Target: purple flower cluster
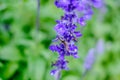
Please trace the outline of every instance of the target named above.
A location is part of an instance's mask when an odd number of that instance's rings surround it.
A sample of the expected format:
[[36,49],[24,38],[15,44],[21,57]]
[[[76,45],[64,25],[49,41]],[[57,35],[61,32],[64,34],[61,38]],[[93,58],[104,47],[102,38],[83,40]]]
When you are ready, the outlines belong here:
[[76,30],[77,26],[77,24],[80,24],[81,26],[85,26],[87,20],[88,20],[92,17],[93,13],[93,9],[92,9],[93,7],[98,8],[102,5],[102,1],[100,0],[55,0],[55,6],[56,4],[57,8],[60,8],[64,10],[64,16],[61,16],[61,19],[56,21],[57,24],[56,24],[55,28],[54,28],[57,34],[56,38],[52,41],[57,42],[59,43],[57,44],[53,44],[50,46],[50,50],[54,52],[57,52],[59,54],[58,59],[55,63],[51,64],[57,68],[53,70],[52,69],[51,74],[55,74],[57,72],[55,71],[62,70],[68,70],[67,64],[68,62],[65,58],[65,56],[73,56],[74,58],[78,58],[78,52],[77,52],[78,50],[77,45],[76,47],[75,42],[77,42],[77,39],[82,36],[81,32]]

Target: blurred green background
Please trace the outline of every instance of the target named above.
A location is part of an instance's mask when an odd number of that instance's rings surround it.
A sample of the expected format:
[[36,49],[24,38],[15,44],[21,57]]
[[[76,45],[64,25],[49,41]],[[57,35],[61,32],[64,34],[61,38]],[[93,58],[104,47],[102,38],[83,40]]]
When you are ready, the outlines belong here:
[[[51,67],[51,62],[54,62],[57,58],[57,54],[52,53],[49,49],[48,49],[52,39],[55,38],[56,33],[55,32],[53,28],[56,25],[55,20],[60,19],[60,16],[64,14],[63,13],[61,9],[57,9],[54,5],[54,0],[41,0],[40,7],[40,23],[39,30],[36,30],[36,24],[37,4],[37,0],[0,0],[0,80],[54,80],[54,77],[50,75],[50,70],[54,68]],[[82,31],[83,35],[79,40],[77,44],[79,47],[79,54],[80,58],[79,59],[75,59],[71,57],[67,58],[69,62],[69,66],[70,70],[68,71],[63,71],[61,80],[80,80],[81,76],[84,71],[83,63],[89,49],[95,47],[96,44],[99,39],[103,39],[105,43],[105,50],[103,54],[98,56],[96,62],[93,67],[86,75],[84,79],[85,80],[120,80],[120,0],[105,0],[105,6],[99,10],[95,9],[95,12],[93,17],[92,20],[88,21],[86,27],[84,27]]]

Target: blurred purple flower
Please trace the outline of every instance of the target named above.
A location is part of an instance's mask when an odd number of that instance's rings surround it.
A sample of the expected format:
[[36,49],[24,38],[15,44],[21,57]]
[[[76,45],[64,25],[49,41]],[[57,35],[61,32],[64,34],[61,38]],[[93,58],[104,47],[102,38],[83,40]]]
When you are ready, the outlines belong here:
[[103,52],[104,54],[105,45],[104,40],[100,39],[101,40],[98,40],[96,47],[96,53],[102,54]]
[[102,22],[104,19],[104,17],[108,10],[106,6],[106,4],[102,4],[104,5],[100,8],[98,15],[98,18],[97,18],[99,22]]
[[103,3],[103,0],[91,0],[93,5],[95,8],[99,8],[102,7]]
[[86,70],[90,70],[94,62],[95,58],[95,49],[93,48],[89,50],[87,55],[85,59],[84,66]]
[[101,39],[99,40],[98,41],[95,48],[92,48],[89,50],[84,62],[84,66],[85,70],[82,77],[83,79],[84,77],[87,73],[89,71],[90,71],[93,66],[94,62],[95,64],[96,58],[98,55],[99,54],[105,53],[104,52],[105,46],[104,48],[105,44],[104,46],[104,40]]

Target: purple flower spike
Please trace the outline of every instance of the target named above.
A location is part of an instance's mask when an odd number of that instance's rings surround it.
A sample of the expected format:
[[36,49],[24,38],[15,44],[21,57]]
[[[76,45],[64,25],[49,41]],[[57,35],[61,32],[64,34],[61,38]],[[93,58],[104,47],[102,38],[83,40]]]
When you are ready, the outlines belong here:
[[[84,26],[86,25],[86,21],[91,19],[91,18],[93,14],[93,9],[91,8],[96,7],[98,8],[99,7],[101,3],[101,0],[55,0],[55,4],[57,8],[61,8],[64,12],[64,15],[60,17],[62,18],[60,20],[56,20],[56,26],[54,28],[55,32],[56,30],[57,36],[56,34],[56,39],[55,39],[52,41],[57,43],[55,44],[50,46],[50,50],[54,52],[57,52],[59,56],[58,57],[58,58],[55,63],[54,63],[51,65],[55,67],[55,69],[51,71],[53,75],[58,71],[64,70],[68,70],[68,65],[67,67],[68,61],[64,58],[67,56],[73,56],[75,58],[79,58],[78,53],[78,48],[75,44],[76,41],[77,43],[78,37],[79,39],[82,35],[81,32],[76,29],[77,28],[77,24],[80,24],[80,26]],[[89,65],[85,65],[88,67],[86,67],[87,69],[90,68],[90,64],[93,64],[91,63],[93,62],[91,61],[87,61],[88,64],[89,62]],[[92,59],[92,53],[94,52],[90,51],[89,54],[90,57],[87,58],[91,58],[92,61]],[[98,4],[99,6],[97,6]]]
[[100,54],[104,53],[105,44],[103,40],[101,38],[97,43],[96,48],[96,52]]
[[95,49],[93,48],[89,50],[87,55],[85,59],[84,66],[86,70],[92,69],[91,68],[93,64],[95,59]]

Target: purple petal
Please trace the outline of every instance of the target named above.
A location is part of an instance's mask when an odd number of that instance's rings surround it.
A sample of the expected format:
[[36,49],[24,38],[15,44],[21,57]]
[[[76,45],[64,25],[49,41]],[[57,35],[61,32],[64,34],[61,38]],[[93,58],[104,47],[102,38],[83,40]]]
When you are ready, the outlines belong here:
[[76,31],[73,33],[77,36],[75,37],[81,37],[83,35],[79,32],[81,31]]

